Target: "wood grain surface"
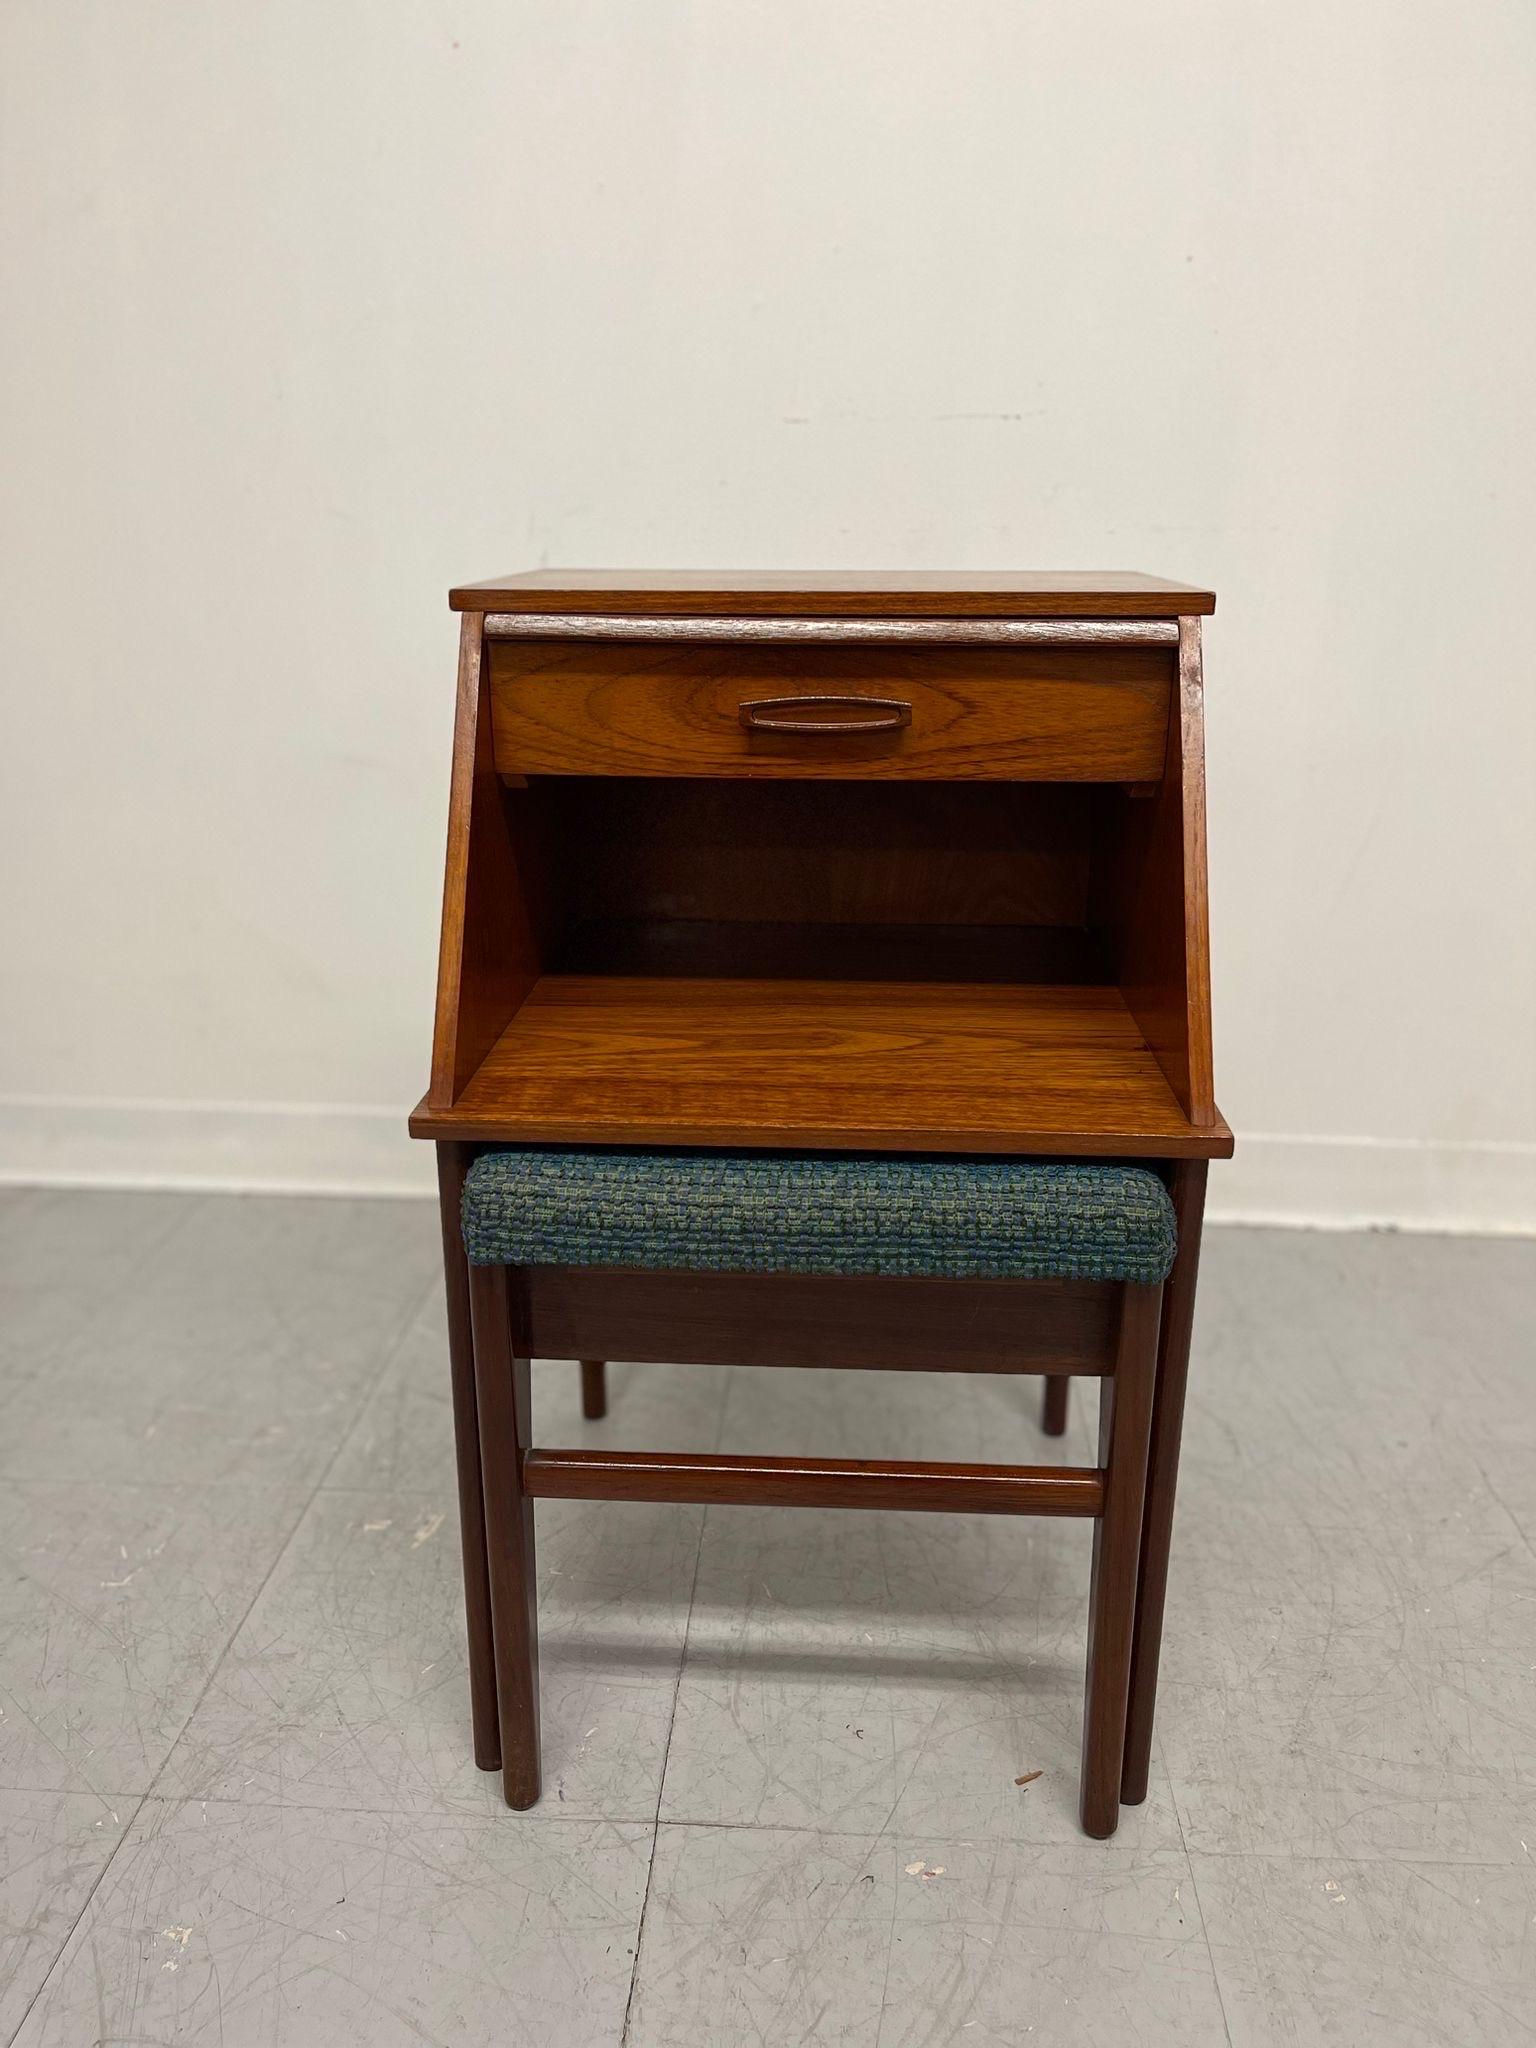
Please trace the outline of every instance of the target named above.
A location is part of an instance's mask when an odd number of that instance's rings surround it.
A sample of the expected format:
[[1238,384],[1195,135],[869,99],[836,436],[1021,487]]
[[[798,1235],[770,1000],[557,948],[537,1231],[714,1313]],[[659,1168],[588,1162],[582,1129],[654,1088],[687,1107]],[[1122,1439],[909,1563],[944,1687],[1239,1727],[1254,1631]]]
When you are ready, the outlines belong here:
[[536,1532],[532,1502],[522,1478],[531,1425],[531,1370],[526,1344],[519,1344],[521,1313],[513,1294],[514,1278],[504,1266],[470,1266],[469,1275],[472,1334],[503,1775],[505,1797],[510,1807],[525,1809],[537,1801],[541,1789],[539,1661],[538,1654]]
[[1088,859],[1094,790],[1080,785],[869,781],[831,787],[824,782],[607,778],[566,778],[529,789],[529,798],[540,803],[559,903],[574,921],[640,919],[742,921],[802,925],[1086,924],[1088,913]]
[[1118,1823],[1138,1566],[1162,1288],[1148,1285],[1127,1285],[1123,1291],[1123,1318],[1114,1374],[1100,1381],[1099,1458],[1104,1480],[1102,1514],[1094,1530],[1088,1635],[1088,1663],[1083,1727],[1080,1813],[1085,1832],[1100,1840],[1112,1835]]
[[536,978],[540,962],[529,897],[515,847],[511,815],[493,763],[490,697],[486,685],[479,618],[467,614],[461,624],[456,713],[429,1099],[440,1108],[450,1105]]
[[532,1448],[523,1463],[523,1485],[530,1498],[639,1501],[1072,1516],[1097,1516],[1104,1498],[1104,1477],[1094,1468],[981,1466],[957,1464]]
[[1196,617],[1181,620],[1178,687],[1170,702],[1166,770],[1149,801],[1118,806],[1112,858],[1101,869],[1109,883],[1104,913],[1115,940],[1119,978],[1126,1000],[1192,1123],[1199,1127],[1215,1119],[1209,962],[1203,698],[1200,625]]
[[463,1244],[461,1217],[464,1184],[474,1148],[449,1142],[436,1146],[452,1408],[458,1488],[473,1744],[477,1768],[489,1771],[502,1767],[478,1413],[471,1322],[468,1267]]
[[1164,1291],[1139,1562],[1121,1799],[1132,1804],[1145,1800],[1150,1782],[1157,1686],[1205,1204],[1209,1165],[1204,1160],[1183,1160],[1173,1170],[1170,1183],[1177,1224],[1178,1252]]
[[548,1266],[521,1269],[535,1355],[562,1358],[599,1354],[631,1361],[783,1367],[1017,1373],[1103,1374],[1114,1366],[1122,1290],[1112,1283],[1068,1280],[1009,1280],[674,1271]]
[[[950,780],[1153,781],[1162,775],[1172,683],[1172,660],[1164,648],[940,648],[707,646],[554,641],[496,642],[490,650],[496,765],[503,774]],[[809,697],[910,705],[909,723],[881,732],[770,733],[743,728],[743,705]]]
[[691,571],[656,569],[541,569],[459,586],[449,593],[455,611],[510,612],[516,610],[688,615],[718,613],[849,616],[1116,616],[1171,617],[1213,612],[1216,600],[1210,591],[1134,571],[835,572]]
[[534,988],[450,1111],[420,1110],[411,1123],[415,1135],[526,1142],[805,1146],[852,1149],[1159,1156],[1228,1156],[1231,1140],[1224,1126],[1194,1131],[1115,987],[663,979],[545,976]]

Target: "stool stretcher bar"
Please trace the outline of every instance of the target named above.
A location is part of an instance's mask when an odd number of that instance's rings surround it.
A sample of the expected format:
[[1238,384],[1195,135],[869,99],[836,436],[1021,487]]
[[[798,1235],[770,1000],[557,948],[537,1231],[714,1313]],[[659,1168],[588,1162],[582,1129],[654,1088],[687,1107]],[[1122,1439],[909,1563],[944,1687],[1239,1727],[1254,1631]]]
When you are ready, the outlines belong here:
[[1104,1473],[1094,1468],[975,1466],[952,1463],[924,1463],[531,1448],[522,1459],[523,1492],[533,1498],[665,1502],[681,1504],[732,1504],[1095,1517],[1103,1512]]

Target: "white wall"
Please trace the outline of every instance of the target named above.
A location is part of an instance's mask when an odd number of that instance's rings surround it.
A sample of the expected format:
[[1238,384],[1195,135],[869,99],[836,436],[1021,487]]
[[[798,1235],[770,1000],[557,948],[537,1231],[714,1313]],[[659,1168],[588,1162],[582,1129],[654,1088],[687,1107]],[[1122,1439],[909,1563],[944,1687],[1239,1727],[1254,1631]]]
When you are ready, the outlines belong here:
[[1215,584],[1221,602],[1207,639],[1219,1095],[1245,1144],[1216,1186],[1226,1213],[1536,1226],[1536,737],[1532,573],[1536,18],[1525,0],[1297,0],[1283,9],[1194,0],[932,5],[930,0],[519,0],[18,0],[2,12],[4,266],[0,507],[5,708],[0,1158],[13,1176],[426,1184],[400,1120],[425,1081],[452,690],[448,582],[539,563],[893,567],[1130,566]]

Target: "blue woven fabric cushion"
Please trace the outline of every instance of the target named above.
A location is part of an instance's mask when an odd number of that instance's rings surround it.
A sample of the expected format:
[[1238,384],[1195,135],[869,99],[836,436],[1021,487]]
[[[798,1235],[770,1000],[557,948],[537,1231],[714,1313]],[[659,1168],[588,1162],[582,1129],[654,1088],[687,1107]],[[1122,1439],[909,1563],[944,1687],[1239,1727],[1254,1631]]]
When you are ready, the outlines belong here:
[[1153,1283],[1167,1277],[1177,1236],[1171,1201],[1160,1178],[1146,1168],[1072,1163],[746,1153],[657,1153],[517,1148],[482,1153],[468,1173],[463,1200],[464,1242],[474,1264],[565,1265],[771,1273],[1083,1279]]

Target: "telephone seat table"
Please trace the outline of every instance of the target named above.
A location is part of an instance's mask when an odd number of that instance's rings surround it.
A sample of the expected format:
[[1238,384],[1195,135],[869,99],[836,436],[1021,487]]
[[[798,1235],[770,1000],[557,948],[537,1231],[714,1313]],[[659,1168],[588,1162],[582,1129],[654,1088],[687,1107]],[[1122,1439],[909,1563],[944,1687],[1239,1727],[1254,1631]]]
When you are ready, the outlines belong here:
[[[1213,1096],[1208,982],[1200,623],[1211,593],[1131,573],[896,576],[542,571],[462,588],[458,695],[431,1085],[410,1126],[438,1148],[476,1760],[524,1807],[540,1792],[533,1503],[540,1496],[1088,1515],[1095,1521],[1081,1802],[1086,1831],[1103,1837],[1145,1793],[1207,1166],[1233,1149]],[[531,1434],[529,1359],[581,1359],[585,1413],[603,1412],[603,1359],[1046,1374],[1045,1431],[1060,1434],[1072,1375],[1101,1378],[1097,1466],[980,1466],[543,1449]]]

